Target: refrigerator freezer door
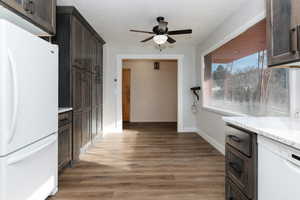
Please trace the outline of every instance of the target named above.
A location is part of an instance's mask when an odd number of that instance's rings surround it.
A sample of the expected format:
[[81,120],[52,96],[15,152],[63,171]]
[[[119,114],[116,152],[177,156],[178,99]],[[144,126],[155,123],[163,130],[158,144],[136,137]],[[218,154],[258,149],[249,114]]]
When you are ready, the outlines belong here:
[[4,20],[0,20],[0,113],[0,157],[7,155],[50,135],[57,132],[58,126],[58,50],[57,46],[51,44]]
[[6,157],[0,158],[0,199],[7,200],[41,200],[45,199],[50,195],[57,190],[57,134],[54,134],[40,141]]

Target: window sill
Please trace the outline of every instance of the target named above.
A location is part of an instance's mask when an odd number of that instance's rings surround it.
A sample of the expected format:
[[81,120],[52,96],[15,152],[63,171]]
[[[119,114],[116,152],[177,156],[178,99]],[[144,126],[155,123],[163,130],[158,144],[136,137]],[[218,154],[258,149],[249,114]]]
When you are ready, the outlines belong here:
[[223,116],[229,116],[244,117],[248,116],[248,115],[235,112],[230,111],[228,110],[224,110],[219,108],[208,106],[203,105],[202,108],[202,109],[207,111],[210,112]]

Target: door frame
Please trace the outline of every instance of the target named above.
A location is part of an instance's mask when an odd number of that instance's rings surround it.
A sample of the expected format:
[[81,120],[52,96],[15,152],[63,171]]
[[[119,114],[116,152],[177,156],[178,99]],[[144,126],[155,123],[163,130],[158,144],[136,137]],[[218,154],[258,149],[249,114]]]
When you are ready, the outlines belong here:
[[122,76],[123,60],[131,59],[136,60],[156,60],[154,59],[161,60],[177,60],[177,131],[180,132],[184,132],[183,127],[183,63],[184,55],[178,54],[180,55],[173,55],[175,54],[170,55],[166,54],[165,55],[153,54],[149,54],[147,55],[117,55],[117,69],[116,96],[117,100],[116,109],[117,123],[116,125],[118,130],[121,132],[123,131],[123,119],[122,115],[123,111],[122,104]]

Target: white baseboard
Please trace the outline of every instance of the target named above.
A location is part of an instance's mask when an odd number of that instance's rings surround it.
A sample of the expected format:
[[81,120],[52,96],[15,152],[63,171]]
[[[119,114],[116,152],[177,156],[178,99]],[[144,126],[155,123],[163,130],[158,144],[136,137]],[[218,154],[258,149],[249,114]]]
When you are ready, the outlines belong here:
[[198,136],[199,135],[214,147],[221,153],[224,155],[225,155],[225,145],[223,145],[218,142],[213,138],[211,137],[206,133],[204,131],[198,130],[197,134],[198,132]]
[[123,129],[121,128],[107,128],[103,130],[103,134],[112,133],[122,133],[123,131]]
[[178,129],[178,132],[183,133],[188,133],[193,132],[197,133],[198,131],[198,129],[196,128],[191,128],[193,127],[189,128],[184,128]]

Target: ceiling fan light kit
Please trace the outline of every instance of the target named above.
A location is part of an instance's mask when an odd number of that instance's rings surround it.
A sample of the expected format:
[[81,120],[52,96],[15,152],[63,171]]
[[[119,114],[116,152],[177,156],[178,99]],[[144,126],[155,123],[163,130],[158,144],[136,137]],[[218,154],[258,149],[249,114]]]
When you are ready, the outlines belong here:
[[129,31],[133,32],[149,34],[152,34],[152,36],[145,39],[140,42],[147,42],[151,40],[153,40],[156,44],[161,45],[165,44],[167,42],[171,44],[176,43],[176,40],[171,37],[170,36],[170,35],[174,35],[191,34],[192,32],[192,30],[190,29],[178,30],[173,31],[169,31],[168,27],[168,22],[165,21],[164,17],[157,17],[157,19],[158,25],[154,26],[152,30],[152,31],[131,30]]
[[167,42],[168,38],[168,36],[164,35],[157,35],[153,37],[153,40],[156,44],[161,45]]

